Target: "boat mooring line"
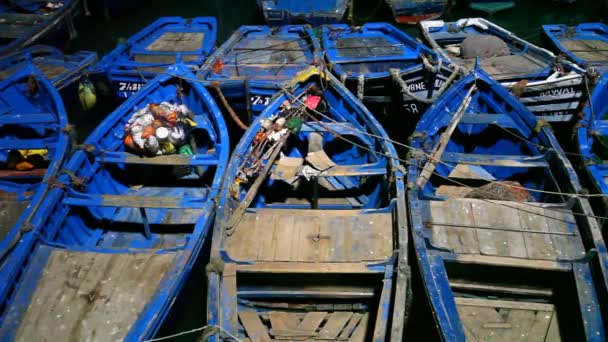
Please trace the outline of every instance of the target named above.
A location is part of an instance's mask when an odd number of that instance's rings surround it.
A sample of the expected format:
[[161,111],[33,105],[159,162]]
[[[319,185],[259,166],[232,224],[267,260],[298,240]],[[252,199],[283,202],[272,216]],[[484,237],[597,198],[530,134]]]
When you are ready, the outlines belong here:
[[486,226],[465,224],[439,223],[441,222],[428,222],[424,224],[435,226],[457,227],[460,228],[469,228],[485,230],[491,230],[502,231],[527,233],[549,235],[574,236],[578,236],[578,234],[565,232],[556,232],[533,230],[528,230],[519,228],[507,227]]

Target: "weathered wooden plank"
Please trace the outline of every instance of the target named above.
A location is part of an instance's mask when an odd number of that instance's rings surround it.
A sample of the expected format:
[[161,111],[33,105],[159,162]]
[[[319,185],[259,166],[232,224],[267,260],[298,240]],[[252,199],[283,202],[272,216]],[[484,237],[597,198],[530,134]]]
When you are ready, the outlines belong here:
[[[249,237],[249,241],[254,243],[258,246],[258,250],[257,259],[263,261],[273,261],[275,257],[275,249],[278,248],[278,238],[279,232],[281,228],[277,223],[273,214],[269,215],[263,215],[264,219],[268,222],[264,227],[264,238],[259,239],[257,235]],[[244,226],[237,229],[247,228]]]
[[275,254],[274,261],[293,261],[291,247],[291,241],[294,236],[294,228],[295,218],[290,215],[281,215],[275,217],[275,226],[277,230],[277,242],[275,246]]
[[[558,259],[575,259],[583,257],[585,254],[585,249],[579,236],[552,235],[551,237]],[[576,221],[570,210],[557,211],[557,209],[545,208],[544,215],[550,218],[547,218],[548,226],[551,232],[556,232],[565,233],[569,232],[578,234],[578,230],[575,223]],[[558,220],[549,219],[551,218],[557,218]]]
[[59,341],[84,340],[111,341],[124,338],[146,305],[155,293],[162,279],[174,260],[176,254],[151,254],[145,253],[123,254],[73,252],[62,250],[53,250],[26,312],[18,329],[16,340],[30,341],[53,340]]
[[340,332],[344,327],[353,314],[352,312],[335,312],[330,314],[327,321],[315,339],[336,339]]
[[298,318],[294,315],[290,313],[277,311],[270,311],[269,316],[270,320],[272,329],[284,331],[291,331],[296,329],[300,322]]
[[477,255],[458,255],[458,261],[462,263],[470,263],[487,265],[504,266],[527,268],[542,270],[570,270],[571,266],[560,263],[556,261],[517,258],[493,256]]
[[240,320],[243,325],[248,336],[252,342],[270,342],[271,339],[266,328],[261,321],[256,311],[239,311],[238,314]]
[[[527,257],[523,235],[521,232],[504,232],[497,230],[477,229],[477,233],[481,254],[523,258]],[[519,228],[520,220],[513,220],[513,217],[517,217],[517,210],[502,205],[479,201],[471,203],[475,224],[480,226],[497,227],[510,227]]]
[[559,324],[556,311],[551,315],[551,319],[546,335],[545,341],[549,342],[549,341],[553,342],[554,341],[560,341],[562,340],[560,331]]
[[339,336],[339,340],[340,339],[348,340],[350,336],[354,331],[356,327],[359,323],[363,315],[359,313],[354,313],[351,318],[347,324],[343,329]]
[[[226,242],[226,246],[231,256],[237,260],[247,260],[252,259],[252,255],[257,254],[258,245],[251,243],[251,237],[255,237],[257,233],[258,219],[256,215],[244,215],[241,220],[240,224],[231,236],[227,237]],[[247,227],[247,229],[240,229],[243,227]]]
[[[468,228],[448,227],[435,225],[432,229],[433,233],[432,241],[436,245],[452,250],[456,253],[476,254],[480,253],[479,243],[475,229]],[[467,225],[475,225],[471,204],[472,203],[455,200],[449,200],[447,201],[431,201],[431,213],[433,222],[442,223],[451,223]]]
[[457,308],[462,322],[471,337],[471,340],[476,341],[486,341],[492,336],[496,337],[495,335],[500,332],[496,329],[484,327],[485,324],[490,323],[504,323],[503,319],[499,313],[492,307],[476,307],[458,304]]
[[454,299],[458,305],[474,306],[483,307],[496,307],[513,309],[542,311],[551,312],[554,310],[554,306],[551,304],[536,303],[532,302],[516,301],[495,300],[475,298],[470,298],[458,297]]
[[365,312],[363,315],[360,319],[360,321],[352,335],[349,341],[352,342],[362,342],[366,341],[367,333],[367,329],[369,322],[369,313]]
[[[524,234],[524,241],[528,256],[528,258],[533,259],[555,260],[557,255],[554,248],[550,235],[544,234],[528,233],[530,234]],[[550,231],[548,224],[544,216],[544,209],[537,206],[534,206],[514,203],[513,205],[523,209],[518,212],[521,229],[524,229],[534,231]]]
[[204,37],[204,32],[166,32],[161,36],[149,45],[146,49],[150,51],[170,51],[175,52],[194,51],[202,48],[202,44]]
[[308,262],[319,261],[320,227],[322,220],[318,217],[313,216],[307,219],[300,218],[296,219],[294,230],[294,233],[299,237],[292,242],[292,249],[295,254],[294,260]]
[[327,312],[309,312],[305,316],[300,323],[296,328],[296,330],[301,331],[308,331],[312,332],[316,334],[316,331],[327,315]]

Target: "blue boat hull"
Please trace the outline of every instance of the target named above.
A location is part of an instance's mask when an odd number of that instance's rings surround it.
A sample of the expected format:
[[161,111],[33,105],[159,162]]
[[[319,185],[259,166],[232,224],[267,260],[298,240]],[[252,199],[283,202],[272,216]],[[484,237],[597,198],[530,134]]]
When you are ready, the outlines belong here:
[[[46,196],[52,187],[52,183],[63,163],[69,144],[68,136],[61,131],[67,126],[67,117],[61,98],[49,80],[38,70],[29,63],[0,83],[0,106],[3,112],[0,116],[1,146],[0,152],[2,168],[0,182],[0,191],[2,195],[2,213],[0,249],[0,302],[3,308],[8,301],[14,285],[13,281],[19,276],[21,270],[20,266],[29,256],[36,237],[35,232],[37,222],[34,218],[35,211],[46,203]],[[8,167],[10,152],[30,149],[47,149],[49,164],[30,171],[10,171]],[[35,91],[28,84],[32,84],[36,79],[38,86]]]
[[313,64],[321,64],[323,61],[320,44],[310,27],[306,25],[289,25],[275,30],[268,26],[242,26],[220,47],[209,57],[204,66],[198,73],[198,77],[207,83],[219,85],[232,106],[238,109],[247,111],[247,116],[255,117],[269,104],[271,98],[280,88],[281,83],[294,77],[297,73]]
[[[582,189],[574,169],[549,128],[540,125],[529,111],[485,72],[475,69],[443,95],[423,116],[412,138],[408,179],[409,189],[408,198],[414,246],[427,297],[431,305],[441,339],[448,341],[464,341],[472,338],[471,329],[475,329],[475,337],[490,339],[507,331],[517,336],[527,336],[544,340],[572,339],[603,340],[605,335],[608,254],[588,199],[578,195]],[[529,324],[534,321],[534,330]]]
[[[200,83],[188,81],[194,78],[186,66],[178,65],[166,71],[173,76],[159,75],[137,94],[126,101],[104,120],[66,164],[65,171],[56,181],[61,185],[50,190],[45,205],[36,211],[33,220],[37,223],[34,233],[41,237],[28,252],[30,258],[21,262],[22,275],[11,279],[12,295],[1,315],[0,335],[3,341],[25,338],[33,340],[52,337],[58,340],[101,338],[139,341],[152,338],[166,317],[185,282],[207,238],[215,212],[214,201],[229,154],[229,142],[226,127],[221,114],[210,95]],[[134,111],[148,104],[164,101],[185,105],[193,112],[189,146],[191,153],[148,157],[135,154],[124,146],[124,128]],[[63,303],[60,296],[46,296],[47,290],[64,293]],[[62,316],[62,325],[57,329],[55,319]],[[27,327],[35,320],[35,327]]]
[[600,23],[584,23],[576,26],[558,25],[543,25],[543,31],[545,35],[556,50],[566,55],[569,59],[585,68],[595,68],[600,74],[608,69],[608,25]]
[[146,83],[174,63],[182,63],[193,68],[201,65],[214,48],[217,35],[217,22],[215,18],[209,17],[200,17],[189,19],[184,19],[180,17],[162,17],[131,37],[127,42],[119,45],[112,51],[101,59],[95,68],[97,73],[105,73],[111,88],[117,98],[125,99],[131,96],[144,87]]
[[308,1],[280,0],[279,1],[257,0],[258,6],[263,13],[266,20],[269,25],[279,26],[293,24],[309,24],[315,26],[340,22],[344,17],[348,4],[348,0],[312,0]]
[[[407,222],[404,214],[405,194],[395,150],[384,131],[367,110],[332,75],[327,77],[318,69],[310,68],[292,81],[284,84],[284,92],[276,96],[245,133],[236,148],[225,175],[213,236],[211,258],[208,267],[208,325],[221,327],[220,332],[239,339],[274,336],[276,340],[298,332],[295,324],[276,330],[279,318],[289,323],[302,318],[311,326],[298,330],[302,337],[336,339],[338,335],[346,339],[377,341],[401,340],[406,309],[408,278],[407,251]],[[316,167],[313,155],[324,155],[325,163],[332,160],[337,164],[326,169],[336,173],[319,174],[319,188],[311,193],[308,181],[287,165],[306,157]],[[262,140],[269,122],[291,110],[295,113],[304,108],[302,100],[309,104],[310,116],[303,114],[302,121],[287,119],[286,126],[291,133],[278,147]],[[261,154],[276,156],[262,157],[260,166],[267,171],[248,171],[260,164],[251,160],[260,146],[270,146]],[[396,182],[387,184],[383,178],[388,174],[395,175]],[[367,184],[362,190],[361,174],[366,174]],[[210,340],[221,341],[220,333],[216,333]],[[341,323],[330,333],[332,322]],[[274,323],[268,324],[267,316]]]

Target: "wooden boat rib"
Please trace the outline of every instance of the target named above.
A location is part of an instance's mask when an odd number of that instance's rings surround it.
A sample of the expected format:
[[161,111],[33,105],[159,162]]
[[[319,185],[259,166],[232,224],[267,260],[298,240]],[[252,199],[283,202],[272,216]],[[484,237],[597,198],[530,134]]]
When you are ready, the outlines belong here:
[[[311,339],[370,341],[401,340],[407,289],[407,224],[404,216],[405,204],[402,180],[393,146],[385,140],[386,134],[365,108],[331,76],[312,68],[287,85],[247,131],[236,148],[226,173],[213,237],[208,289],[208,324],[220,326],[221,330],[239,338],[252,340]],[[258,139],[269,121],[284,119],[291,129],[275,142]],[[305,109],[304,104],[315,100],[321,100],[315,110]],[[219,333],[214,340],[222,340]]]
[[[399,103],[407,113],[418,119],[435,98],[442,93],[458,74],[458,70],[450,67],[449,63],[433,51],[392,25],[385,23],[367,23],[360,27],[351,27],[340,24],[324,26],[322,41],[329,67],[344,84],[356,95],[367,104],[380,103]],[[399,78],[402,82],[394,79]]]
[[314,64],[321,64],[323,60],[320,44],[310,26],[304,25],[290,25],[277,28],[272,28],[268,26],[242,26],[210,56],[198,74],[199,78],[212,82],[219,82],[222,90],[226,97],[231,99],[234,107],[260,113],[269,103],[271,97],[278,91],[277,84],[293,78],[296,74]]
[[[28,257],[34,236],[31,227],[33,223],[32,218],[33,213],[43,202],[52,180],[61,166],[68,147],[68,137],[60,130],[67,125],[67,117],[61,98],[49,80],[31,64],[28,64],[8,78],[0,82],[0,147],[0,280],[0,309],[5,306],[7,297],[11,291],[13,285],[10,280],[19,274],[21,262]],[[36,168],[30,171],[18,171],[9,166],[10,160],[18,150],[28,149],[47,149],[48,163],[42,163]]]
[[80,0],[58,0],[52,1],[56,4],[62,4],[61,8],[51,11],[53,12],[44,11],[43,7],[47,2],[30,2],[29,1],[10,1],[0,4],[0,56],[9,53],[15,52],[43,38],[55,30],[65,25],[71,34],[75,34],[73,26],[73,17],[80,4]]
[[435,19],[440,17],[443,13],[448,2],[447,0],[386,0],[392,11],[396,22],[402,24],[416,24],[422,21]]
[[544,25],[543,30],[545,34],[556,49],[560,52],[566,55],[573,61],[583,67],[600,69],[602,71],[608,69],[608,25],[600,23],[583,23],[575,26],[559,25]]
[[343,19],[347,8],[349,5],[349,0],[310,0],[306,1],[292,0],[257,0],[258,6],[264,14],[265,19],[269,25],[306,24],[316,25],[329,24],[339,22]]
[[[185,65],[176,65],[167,71],[174,76],[159,75],[135,96],[130,98],[104,120],[85,142],[86,149],[75,152],[58,180],[62,186],[53,188],[32,219],[35,233],[41,237],[27,253],[32,253],[21,266],[22,274],[9,279],[13,294],[2,310],[0,333],[4,340],[61,340],[140,341],[153,337],[167,314],[201,250],[209,231],[215,211],[214,202],[229,155],[228,135],[221,113],[204,87],[197,82],[190,82],[194,77]],[[140,157],[127,151],[123,142],[125,125],[135,111],[149,104],[164,101],[185,104],[194,114],[192,119],[197,125],[190,134],[190,146],[195,154]]]
[[36,45],[6,56],[0,59],[0,80],[4,80],[28,62],[33,63],[53,84],[59,90],[61,90],[79,78],[86,69],[96,62],[97,58],[97,53],[86,51],[82,51],[69,55],[65,55],[55,48],[50,46]]
[[516,36],[512,33],[482,18],[469,18],[451,22],[446,22],[439,20],[422,22],[420,26],[425,40],[445,58],[471,71],[475,64],[475,56],[466,59],[462,54],[462,43],[467,39],[481,35],[486,35],[500,38],[508,46],[508,54],[497,56],[481,58],[481,64],[484,70],[519,97],[521,101],[540,119],[551,122],[567,122],[573,120],[578,110],[585,93],[585,88],[583,80],[584,70],[568,61],[557,61],[555,55],[549,51],[536,46]]
[[99,62],[96,69],[106,74],[118,98],[126,98],[132,95],[144,86],[151,79],[175,63],[180,63],[194,68],[200,66],[212,51],[215,45],[217,36],[217,20],[213,17],[197,17],[189,19],[178,17],[161,17],[148,26],[131,37],[123,44],[119,45]]
[[[450,341],[479,340],[507,341],[523,339],[553,341],[577,339],[582,340],[603,340],[605,332],[608,256],[598,225],[587,199],[575,195],[582,190],[575,172],[549,128],[544,126],[537,130],[537,121],[529,111],[484,71],[476,69],[455,85],[434,104],[422,118],[413,136],[412,146],[422,153],[411,153],[409,160],[408,184],[419,184],[411,187],[408,196],[414,246],[426,292],[442,339]],[[428,178],[422,177],[428,169],[429,154],[438,162]]]

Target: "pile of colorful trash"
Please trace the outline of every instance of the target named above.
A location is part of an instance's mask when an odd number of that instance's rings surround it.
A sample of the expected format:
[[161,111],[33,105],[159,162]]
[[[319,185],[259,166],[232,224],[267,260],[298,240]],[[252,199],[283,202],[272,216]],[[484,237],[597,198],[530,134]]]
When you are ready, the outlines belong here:
[[178,105],[165,102],[158,104],[150,104],[134,113],[125,126],[125,134],[124,143],[128,150],[136,154],[145,156],[168,155],[179,153],[184,149],[190,149],[189,140],[191,130],[196,124],[193,120],[194,115],[186,105]]

